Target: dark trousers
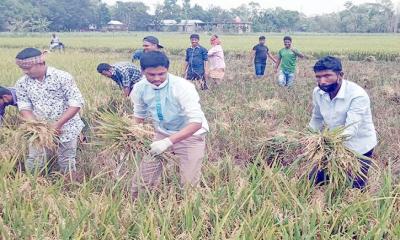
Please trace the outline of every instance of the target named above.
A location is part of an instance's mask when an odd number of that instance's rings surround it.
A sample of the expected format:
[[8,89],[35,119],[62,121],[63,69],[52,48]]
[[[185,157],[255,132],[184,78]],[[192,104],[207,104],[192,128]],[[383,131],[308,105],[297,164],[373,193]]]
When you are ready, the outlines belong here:
[[[361,172],[362,172],[364,176],[358,176],[354,177],[352,176],[348,176],[348,177],[353,183],[352,187],[355,188],[362,189],[366,186],[367,180],[366,178],[371,162],[370,160],[359,159],[359,160],[361,164]],[[309,175],[309,180],[314,180],[314,184],[317,185],[323,185],[329,181],[329,177],[324,170],[318,170],[316,166],[314,168]],[[373,152],[374,149],[371,149],[371,150],[364,154],[363,155],[370,158],[372,156]]]
[[198,73],[193,71],[189,71],[187,74],[187,79],[193,81],[200,81],[200,84],[201,90],[207,90],[208,88],[208,86],[205,77],[204,72],[200,72]]
[[264,63],[255,63],[255,74],[258,76],[263,76],[265,71],[266,66],[266,62]]

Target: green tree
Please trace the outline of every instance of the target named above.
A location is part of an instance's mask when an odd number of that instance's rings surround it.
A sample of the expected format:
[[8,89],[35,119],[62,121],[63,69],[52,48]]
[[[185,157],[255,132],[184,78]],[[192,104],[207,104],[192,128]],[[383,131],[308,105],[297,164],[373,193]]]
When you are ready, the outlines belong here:
[[153,18],[146,12],[150,9],[144,3],[140,2],[122,2],[118,1],[112,10],[112,14],[113,18],[122,22],[127,25],[129,30],[146,30],[147,25],[151,23]]

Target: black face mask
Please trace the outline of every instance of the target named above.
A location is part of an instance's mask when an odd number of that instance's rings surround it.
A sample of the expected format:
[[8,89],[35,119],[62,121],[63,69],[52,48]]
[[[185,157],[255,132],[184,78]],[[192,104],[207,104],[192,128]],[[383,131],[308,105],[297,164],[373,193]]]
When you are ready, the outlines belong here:
[[320,89],[324,91],[325,92],[329,93],[333,92],[337,89],[338,85],[338,84],[337,80],[336,82],[328,85],[320,85],[320,84],[318,85]]

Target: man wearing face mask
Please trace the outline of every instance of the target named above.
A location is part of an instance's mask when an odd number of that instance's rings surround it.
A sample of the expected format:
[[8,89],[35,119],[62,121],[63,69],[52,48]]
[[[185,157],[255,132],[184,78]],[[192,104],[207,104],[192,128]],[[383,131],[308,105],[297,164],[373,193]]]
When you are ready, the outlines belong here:
[[[314,66],[314,70],[318,86],[313,90],[313,104],[314,106],[311,119],[309,126],[316,131],[321,131],[325,124],[328,129],[333,129],[340,126],[345,126],[344,134],[348,137],[345,144],[348,148],[358,153],[367,157],[371,157],[375,146],[377,145],[377,139],[372,117],[369,97],[366,91],[354,82],[343,79],[342,65],[340,59],[331,56],[327,56],[318,60]],[[316,168],[314,172],[310,174],[310,178],[315,176],[315,184],[324,183],[328,178],[323,171],[318,171]],[[366,179],[361,177],[352,178],[349,176],[353,181],[353,188],[364,188],[366,184]],[[359,159],[362,165],[361,171],[366,175],[371,161]]]
[[[134,106],[134,118],[137,123],[143,123],[146,118],[150,118],[153,123],[155,131],[155,138],[151,146],[150,152],[155,155],[161,154],[165,151],[170,150],[179,158],[179,164],[181,180],[182,185],[196,186],[200,182],[202,162],[205,152],[205,136],[209,129],[207,121],[201,108],[199,96],[193,84],[180,77],[168,73],[169,65],[169,60],[165,54],[159,51],[152,51],[143,54],[140,60],[141,69],[144,76],[143,80],[134,85],[134,89],[130,97]],[[133,198],[137,197],[140,190],[145,187],[153,187],[158,185],[164,164],[158,158],[154,159],[142,160],[133,180],[132,193]]]

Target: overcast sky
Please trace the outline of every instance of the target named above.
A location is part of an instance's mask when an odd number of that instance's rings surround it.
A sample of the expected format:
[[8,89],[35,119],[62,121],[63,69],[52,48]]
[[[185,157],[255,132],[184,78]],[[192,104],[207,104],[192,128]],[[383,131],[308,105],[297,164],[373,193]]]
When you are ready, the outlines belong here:
[[[262,8],[273,8],[279,6],[285,9],[292,10],[297,10],[306,14],[307,15],[315,15],[325,13],[335,12],[343,9],[343,5],[348,0],[254,0],[254,2],[259,2]],[[192,5],[196,3],[200,5],[204,8],[208,8],[211,1],[213,5],[222,7],[227,9],[237,7],[241,4],[251,2],[251,0],[219,0],[215,1],[205,0],[191,0]],[[162,3],[164,0],[136,0],[136,2],[143,2],[154,10],[154,6],[158,3]],[[353,4],[358,4],[368,2],[374,2],[377,0],[352,0]],[[117,0],[103,0],[108,4],[114,4]],[[119,0],[120,1],[124,1],[126,2],[135,0]],[[179,5],[183,0],[178,0]],[[391,0],[394,2],[398,2],[399,0]]]

